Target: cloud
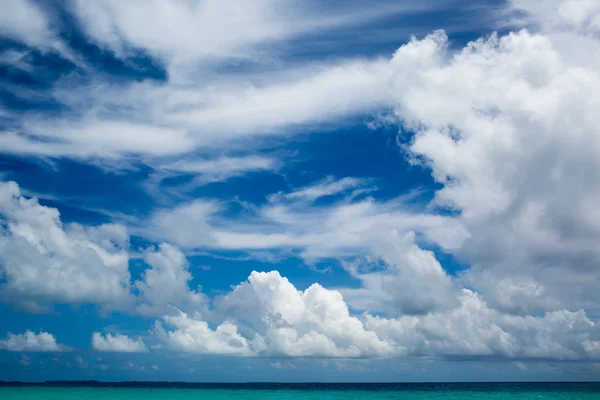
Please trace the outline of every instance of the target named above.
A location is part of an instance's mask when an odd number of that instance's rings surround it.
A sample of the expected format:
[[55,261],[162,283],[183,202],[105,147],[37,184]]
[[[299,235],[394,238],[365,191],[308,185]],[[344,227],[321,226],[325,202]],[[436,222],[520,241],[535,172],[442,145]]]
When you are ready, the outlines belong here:
[[248,356],[255,355],[249,345],[249,341],[241,336],[237,330],[237,327],[229,323],[224,323],[218,326],[213,330],[206,321],[191,319],[183,312],[176,316],[165,316],[164,321],[167,325],[175,328],[175,330],[167,331],[164,329],[162,324],[158,323],[155,328],[158,337],[164,341],[168,348],[180,351],[192,353],[217,354],[236,356]]
[[199,314],[192,316],[182,313],[177,316],[166,316],[155,328],[156,337],[170,349],[191,353],[245,356],[338,357],[395,357],[400,356],[469,357],[493,357],[517,360],[526,359],[581,360],[600,358],[600,325],[587,317],[584,311],[571,312],[564,310],[551,312],[539,317],[510,315],[489,307],[477,293],[464,289],[458,294],[458,306],[418,316],[403,315],[397,318],[370,315],[352,316],[340,292],[326,289],[317,283],[301,292],[276,271],[267,273],[253,272],[247,281],[237,286],[229,293],[215,299],[212,318],[216,318],[211,324]]
[[356,178],[344,178],[338,181],[329,180],[287,193],[279,193],[269,196],[269,202],[261,207],[249,210],[242,218],[231,219],[225,215],[226,204],[219,205],[207,200],[198,200],[180,205],[173,209],[159,209],[140,229],[140,234],[159,240],[165,240],[186,249],[200,248],[250,251],[255,250],[298,250],[306,260],[317,260],[322,258],[364,255],[371,236],[395,230],[401,232],[418,231],[425,240],[447,248],[459,246],[468,234],[455,218],[423,213],[414,213],[405,203],[409,198],[402,197],[382,202],[369,198],[355,198],[353,194],[318,207],[306,200],[328,195],[341,194],[351,188],[360,185],[363,193],[372,189]]
[[346,190],[357,188],[363,186],[366,182],[364,180],[350,177],[348,177],[337,180],[333,177],[329,176],[322,181],[314,185],[303,188],[284,195],[284,198],[290,200],[302,200],[313,201],[320,198],[342,193],[348,191]]
[[425,314],[435,311],[452,309],[459,305],[458,297],[460,292],[459,286],[446,272],[436,258],[433,252],[424,250],[414,243],[414,233],[410,232],[402,235],[397,232],[373,234],[369,247],[372,255],[377,256],[383,260],[383,265],[357,267],[355,263],[346,264],[348,271],[361,282],[361,288],[355,289],[339,289],[346,300],[354,309],[363,310],[371,312],[383,312],[387,315],[414,315]]
[[[74,10],[94,40],[125,59],[130,49],[144,49],[164,62],[172,74],[166,83],[139,82],[113,85],[92,78],[86,87],[72,88],[63,81],[56,84],[51,96],[75,110],[68,118],[28,116],[0,136],[0,146],[6,153],[60,157],[123,159],[132,155],[178,174],[198,174],[201,181],[223,180],[249,171],[273,168],[265,158],[214,156],[216,149],[249,145],[260,147],[264,136],[293,134],[298,127],[337,121],[376,110],[393,109],[384,119],[397,121],[409,141],[402,147],[412,163],[429,169],[440,188],[428,208],[409,206],[405,198],[378,200],[362,195],[374,188],[365,180],[349,177],[326,180],[269,197],[267,202],[233,218],[224,203],[202,198],[158,210],[131,229],[145,238],[189,250],[287,251],[310,262],[330,258],[360,260],[343,264],[360,286],[332,291],[316,284],[301,292],[277,272],[257,273],[208,306],[199,291],[188,288],[191,278],[182,252],[166,244],[145,253],[150,268],[132,285],[128,269],[128,232],[120,225],[89,227],[61,223],[58,211],[23,197],[14,182],[0,185],[2,300],[39,312],[52,303],[93,303],[155,315],[166,314],[154,330],[166,347],[184,352],[238,355],[369,357],[410,355],[523,359],[585,360],[599,358],[598,324],[587,316],[599,311],[600,216],[596,206],[600,199],[599,72],[598,7],[595,2],[514,0],[513,9],[525,10],[532,29],[486,36],[455,52],[443,31],[412,39],[387,59],[351,60],[252,74],[218,74],[208,66],[205,74],[187,74],[185,63],[254,58],[261,45],[302,32],[311,25],[336,26],[324,19],[280,26],[280,9],[265,0],[234,11],[232,21],[247,13],[247,33],[229,32],[214,42],[192,46],[188,34],[221,32],[223,25],[196,25],[197,18],[223,19],[230,5],[168,3],[163,21],[180,20],[178,27],[164,36],[162,25],[139,24],[139,18],[156,14],[162,2],[140,3],[97,2],[92,8]],[[439,247],[471,267],[452,278],[427,247]],[[197,163],[189,155],[200,148],[210,154]],[[33,27],[30,42],[47,40]],[[182,312],[166,313],[167,306],[181,307]],[[14,35],[29,35],[8,24]],[[366,312],[359,317],[350,313],[350,308]],[[184,154],[186,162],[171,162]],[[133,300],[132,288],[141,295]]]
[[0,272],[4,279],[0,286],[2,291],[1,300],[34,311],[41,311],[55,303],[95,303],[111,308],[120,308],[132,301],[129,294],[128,245],[128,234],[123,226],[107,224],[96,227],[86,227],[76,224],[62,225],[58,210],[40,205],[36,198],[28,199],[21,195],[18,185],[13,182],[0,182],[0,216],[4,223],[0,229]]
[[[322,124],[390,107],[392,98],[387,82],[389,71],[387,60],[344,59],[334,62],[280,63],[282,48],[293,38],[311,36],[328,29],[345,29],[381,18],[427,10],[441,3],[436,0],[413,4],[384,1],[373,7],[357,1],[347,2],[343,10],[316,2],[262,0],[250,3],[238,1],[225,5],[217,1],[136,1],[125,3],[103,0],[90,5],[82,1],[67,2],[63,5],[80,23],[88,39],[121,58],[127,63],[141,52],[155,58],[155,62],[168,68],[167,82],[114,82],[90,68],[81,68],[87,78],[81,81],[70,77],[56,80],[48,92],[37,91],[36,97],[68,109],[68,113],[9,112],[14,124],[0,133],[0,147],[3,153],[56,158],[64,157],[86,160],[103,159],[104,164],[134,157],[154,166],[165,164],[164,158],[194,154],[198,149],[216,151],[228,147],[247,148],[238,140],[273,135],[290,135],[300,126]],[[42,28],[20,30],[17,36],[26,41],[28,32],[46,32],[50,16],[32,3],[20,0],[18,7],[34,10],[17,14],[34,16],[27,21]],[[256,64],[256,72],[224,70],[223,65],[232,65],[241,61]],[[64,50],[64,56],[81,65],[81,60]],[[51,40],[39,33],[39,42],[46,44]],[[26,91],[22,88],[13,88],[17,97]],[[210,41],[197,42],[199,37],[213,37]],[[224,179],[209,173],[205,178]],[[161,21],[148,27],[147,20]]]
[[19,364],[25,367],[30,367],[32,364],[31,359],[32,358],[26,355],[22,355]]
[[[176,161],[153,165],[154,171],[145,184],[146,189],[156,200],[187,199],[191,191],[205,185],[216,182],[222,182],[235,177],[240,177],[253,172],[275,172],[280,163],[275,159],[270,157],[254,155],[244,156],[223,156],[212,158],[181,158]],[[175,177],[183,177],[186,183],[165,185],[164,180]]]
[[206,160],[180,160],[173,163],[161,166],[161,169],[194,175],[198,175],[192,183],[196,185],[214,182],[223,181],[229,178],[242,175],[248,172],[263,171],[269,171],[274,170],[276,163],[274,159],[267,157],[250,155],[241,157],[222,157]]
[[[218,325],[214,330],[204,321],[192,318],[183,313],[176,317],[166,317],[165,322],[175,330],[163,331],[161,336],[170,348],[190,352],[238,355],[256,355],[261,353],[296,356],[346,356],[355,357],[363,355],[383,354],[390,349],[372,333],[365,332],[360,321],[355,317],[351,317],[347,307],[339,293],[327,291],[318,284],[312,286],[303,293],[295,289],[291,283],[275,271],[268,273],[252,273],[247,283],[240,284],[231,293],[216,300],[216,315],[222,318],[234,319],[240,323],[239,327],[228,320]],[[249,338],[242,336],[242,331],[252,332]]]
[[117,352],[130,353],[147,352],[148,350],[142,339],[132,339],[125,335],[119,334],[112,335],[108,333],[104,335],[95,331],[92,336],[92,346],[96,351],[109,352]]
[[138,312],[145,315],[163,315],[167,313],[169,306],[176,306],[186,308],[198,308],[206,302],[205,296],[199,292],[191,290],[188,285],[192,278],[188,268],[188,264],[184,255],[179,249],[167,244],[161,244],[157,250],[145,250],[144,260],[151,267],[143,272],[141,281],[136,281],[135,286],[139,291],[138,300],[140,304],[137,307]]
[[404,316],[397,319],[389,319],[366,315],[366,326],[378,333],[381,337],[401,343],[413,354],[453,357],[475,356],[484,357],[497,357],[513,359],[523,358],[568,360],[593,359],[600,355],[597,351],[599,328],[598,324],[589,319],[583,311],[571,312],[564,310],[547,313],[543,317],[515,316],[499,312],[491,308],[476,294],[464,289],[461,298],[461,306],[446,313],[431,314],[421,317]]
[[411,213],[403,197],[386,202],[377,202],[370,198],[356,200],[353,193],[324,206],[316,206],[311,203],[319,197],[343,194],[354,189],[369,191],[366,181],[353,178],[335,180],[331,179],[286,193],[272,194],[265,205],[245,214],[245,218],[228,219],[207,201],[197,200],[169,211],[162,210],[153,216],[142,233],[161,240],[170,241],[186,249],[293,251],[310,263],[324,258],[348,259],[368,256],[384,262],[377,271],[347,269],[361,284],[360,288],[343,290],[350,304],[357,309],[387,312],[395,315],[404,313],[419,314],[456,305],[459,285],[450,278],[432,253],[421,249],[415,242],[417,232],[420,242],[439,245],[443,248],[458,248],[468,235],[460,223],[452,218],[426,214]]
[[45,332],[41,332],[37,334],[29,330],[22,334],[16,334],[8,333],[6,340],[0,340],[0,350],[3,350],[19,352],[58,352],[67,350],[68,347],[58,344],[55,338],[52,334]]
[[129,234],[124,226],[116,224],[106,224],[94,227],[73,223],[63,226],[57,209],[41,205],[36,198],[25,198],[15,182],[0,182],[0,277],[2,277],[0,301],[11,303],[28,312],[47,312],[56,304],[96,304],[107,310],[116,310],[147,315],[164,315],[169,306],[179,307],[183,309],[196,309],[205,302],[202,294],[189,288],[188,284],[192,279],[185,256],[177,248],[164,243],[155,248],[149,247],[143,252],[147,268],[142,271],[141,279],[132,283],[129,268],[130,251]]
[[[579,53],[573,53],[568,48],[582,45],[590,52],[597,48],[597,40],[589,35],[587,22],[563,25],[561,34],[545,14],[536,14],[532,18],[541,19],[544,30],[536,34],[525,30],[501,36],[495,34],[471,43],[455,55],[449,54],[445,34],[437,32],[421,40],[414,39],[395,53],[390,63],[398,72],[392,82],[397,104],[395,113],[406,130],[414,131],[415,135],[407,150],[416,163],[423,163],[432,170],[432,176],[444,187],[436,193],[434,205],[443,210],[449,209],[460,213],[459,220],[471,234],[454,253],[473,266],[462,275],[467,284],[481,291],[492,306],[515,313],[531,313],[562,308],[598,310],[598,270],[600,255],[596,243],[600,237],[600,221],[595,205],[600,196],[599,162],[595,154],[600,148],[596,110],[600,100],[600,77],[596,63]],[[551,3],[561,7],[571,7],[574,3],[564,1]],[[538,6],[550,11],[550,2]],[[574,40],[570,45],[564,41],[565,35]],[[579,12],[588,3],[581,2]]]
[[[154,158],[171,157],[191,154],[198,149],[215,152],[225,147],[234,149],[240,145],[239,140],[291,134],[295,126],[320,124],[349,116],[363,114],[391,104],[386,82],[380,78],[385,72],[386,62],[349,61],[335,65],[313,66],[296,71],[286,71],[265,76],[264,83],[249,83],[247,77],[229,78],[215,75],[213,79],[183,86],[145,82],[113,85],[95,80],[85,86],[75,86],[70,82],[57,81],[50,96],[53,100],[74,110],[73,114],[67,118],[54,115],[31,114],[26,120],[15,115],[16,122],[11,130],[5,130],[0,136],[3,153],[51,157],[65,157],[87,160],[99,158],[114,162],[121,158],[134,156],[146,160],[152,165],[161,165]],[[291,99],[282,103],[281,98]]]
[[21,40],[29,45],[43,47],[54,39],[54,35],[50,28],[50,22],[47,17],[34,1],[24,0],[16,0],[10,3],[4,3],[0,9],[0,34],[16,40]]
[[[180,75],[187,76],[188,66],[202,62],[209,65],[231,60],[272,61],[267,50],[273,45],[302,35],[311,35],[325,30],[363,24],[374,19],[430,8],[432,2],[416,5],[399,5],[393,2],[383,2],[377,7],[367,7],[361,2],[348,2],[344,9],[325,7],[318,2],[293,0],[282,3],[274,0],[259,0],[250,3],[236,0],[226,4],[215,0],[167,2],[162,0],[122,2],[102,0],[91,6],[84,1],[75,1],[71,10],[85,28],[88,35],[102,47],[115,52],[119,57],[127,58],[134,49],[143,49],[166,64],[171,76],[181,79]],[[213,38],[209,41],[198,41],[198,38]],[[152,25],[147,24],[148,19],[158,22]]]
[[139,229],[141,234],[149,237],[155,240],[168,242],[183,248],[193,248],[208,245],[214,241],[210,224],[211,218],[220,210],[220,206],[217,202],[209,200],[196,200],[189,203],[179,205],[175,208],[171,209],[159,209],[151,216],[149,221],[143,223]]
[[[66,59],[78,65],[82,66],[80,59],[60,37],[56,24],[41,5],[36,0],[16,0],[9,3],[0,4],[0,36],[22,43],[28,46],[32,49],[38,50],[43,53],[54,52]],[[12,66],[27,71],[30,69],[29,63],[25,62],[20,58],[9,63]],[[2,55],[11,54],[10,49]],[[13,56],[18,53],[12,53]],[[10,61],[5,59],[2,61]]]
[[81,356],[77,356],[75,359],[76,364],[78,368],[85,369],[87,369],[89,365],[88,364]]
[[[313,2],[262,0],[250,3],[239,1],[225,5],[217,1],[133,1],[126,4],[102,0],[93,5],[77,1],[65,3],[66,11],[76,17],[90,40],[129,63],[129,57],[143,52],[168,69],[168,82],[114,82],[84,66],[80,72],[90,78],[82,81],[72,78],[58,79],[47,92],[37,91],[35,99],[59,104],[70,113],[8,113],[15,123],[0,133],[0,147],[3,153],[56,158],[65,157],[87,160],[102,159],[116,164],[122,158],[137,157],[155,166],[165,162],[152,159],[192,154],[195,150],[220,149],[237,145],[240,138],[288,134],[293,126],[319,123],[367,112],[386,104],[386,85],[378,78],[382,63],[351,59],[347,62],[269,67],[278,57],[282,44],[299,35],[313,35],[325,29],[346,27],[397,14],[428,8],[431,3],[408,6],[386,1],[377,7],[366,7],[360,2],[354,2],[341,10]],[[31,2],[18,0],[14,9],[2,15],[16,15],[5,22],[7,32],[19,40],[49,46],[53,39],[48,15]],[[241,60],[259,64],[256,74],[223,71],[222,64],[231,65]],[[62,47],[63,56],[79,64],[83,62]],[[23,87],[11,88],[17,97],[27,92]],[[213,37],[210,41],[197,42],[199,37]],[[149,27],[146,20],[161,21]],[[52,21],[58,28],[73,29]],[[28,17],[20,24],[20,15]]]
[[526,13],[522,17],[526,21],[541,25],[542,29],[555,31],[575,29],[582,32],[591,33],[600,33],[600,5],[596,2],[592,0],[552,0],[541,3],[530,0],[511,0],[511,7],[516,10],[523,11]]
[[0,142],[4,148],[3,152],[7,153],[56,157],[67,157],[81,159],[106,158],[110,159],[123,157],[131,153],[139,155],[169,156],[184,153],[194,148],[194,141],[185,130],[159,126],[131,121],[115,120],[98,120],[92,117],[78,122],[53,120],[29,120],[23,127],[25,135],[13,132],[5,132],[0,137]]

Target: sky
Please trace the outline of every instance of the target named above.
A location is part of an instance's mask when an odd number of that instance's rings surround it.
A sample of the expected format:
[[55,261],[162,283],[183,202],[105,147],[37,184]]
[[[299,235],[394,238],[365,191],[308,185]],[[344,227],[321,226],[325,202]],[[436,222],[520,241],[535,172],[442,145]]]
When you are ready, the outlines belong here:
[[596,0],[373,0],[231,0],[16,0],[0,2],[0,380],[330,381],[556,381],[600,379],[600,116],[600,5]]

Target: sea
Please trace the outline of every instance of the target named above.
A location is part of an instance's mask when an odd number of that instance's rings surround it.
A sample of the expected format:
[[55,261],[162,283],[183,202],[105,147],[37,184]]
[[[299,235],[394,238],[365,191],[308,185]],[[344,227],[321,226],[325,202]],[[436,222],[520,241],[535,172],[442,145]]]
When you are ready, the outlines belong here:
[[212,383],[134,382],[109,383],[105,382],[53,382],[37,384],[13,383],[0,383],[0,400],[7,400],[214,400],[234,399],[239,400],[365,400],[388,400],[487,399],[519,400],[540,399],[589,399],[600,400],[600,383],[408,383],[285,383],[242,383],[234,384]]

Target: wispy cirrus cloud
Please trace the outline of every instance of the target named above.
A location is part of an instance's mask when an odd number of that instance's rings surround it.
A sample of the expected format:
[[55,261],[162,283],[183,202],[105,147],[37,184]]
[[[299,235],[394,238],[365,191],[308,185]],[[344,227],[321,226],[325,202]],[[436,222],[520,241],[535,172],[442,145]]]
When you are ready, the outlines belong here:
[[353,178],[344,178],[339,180],[330,179],[287,193],[276,193],[269,197],[270,201],[262,206],[248,212],[243,218],[230,218],[221,214],[226,208],[225,202],[218,206],[213,201],[197,200],[182,204],[173,209],[162,208],[156,211],[148,221],[141,222],[139,233],[157,239],[166,240],[188,249],[208,248],[234,250],[261,250],[286,249],[299,250],[306,259],[315,259],[360,254],[365,248],[369,236],[388,230],[398,230],[404,232],[415,230],[423,234],[426,239],[445,247],[457,247],[468,234],[454,218],[425,213],[419,214],[412,213],[403,196],[389,201],[380,202],[368,197],[355,199],[351,191],[350,196],[336,199],[333,203],[317,206],[312,203],[319,198],[342,194],[363,184],[362,191],[369,189],[365,181]]

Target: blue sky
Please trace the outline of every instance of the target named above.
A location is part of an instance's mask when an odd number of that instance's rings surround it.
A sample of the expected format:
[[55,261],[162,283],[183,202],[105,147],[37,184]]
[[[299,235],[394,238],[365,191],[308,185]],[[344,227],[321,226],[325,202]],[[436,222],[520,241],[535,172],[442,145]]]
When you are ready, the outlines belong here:
[[0,380],[98,379],[103,380],[266,381],[411,381],[596,380],[600,371],[600,251],[600,216],[595,205],[600,198],[598,107],[600,103],[600,7],[591,1],[553,0],[540,5],[536,0],[426,1],[212,1],[53,1],[17,0],[0,6]]

